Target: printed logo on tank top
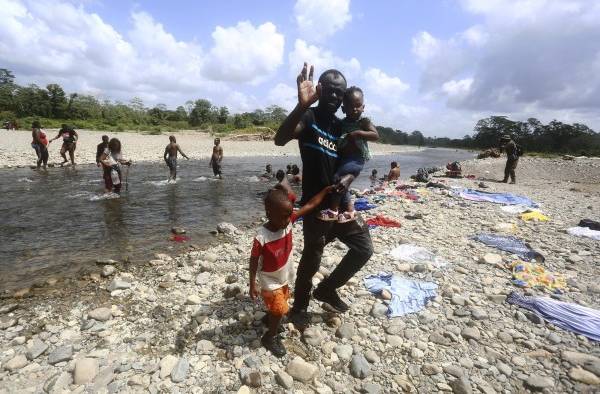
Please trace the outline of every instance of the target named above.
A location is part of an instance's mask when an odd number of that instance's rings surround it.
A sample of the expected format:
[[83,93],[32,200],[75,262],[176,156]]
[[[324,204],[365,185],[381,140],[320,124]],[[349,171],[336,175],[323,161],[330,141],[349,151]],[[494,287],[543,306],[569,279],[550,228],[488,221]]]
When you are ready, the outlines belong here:
[[311,127],[314,134],[319,145],[312,143],[307,142],[303,145],[318,150],[332,157],[336,158],[338,157],[337,150],[337,146],[336,142],[339,138],[320,129],[314,122]]

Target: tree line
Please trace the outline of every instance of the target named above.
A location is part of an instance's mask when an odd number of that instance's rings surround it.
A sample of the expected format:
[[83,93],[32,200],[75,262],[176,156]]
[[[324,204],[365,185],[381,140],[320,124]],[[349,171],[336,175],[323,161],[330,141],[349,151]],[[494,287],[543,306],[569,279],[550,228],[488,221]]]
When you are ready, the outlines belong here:
[[166,104],[157,104],[147,109],[142,99],[135,97],[127,103],[117,101],[101,100],[91,95],[75,93],[67,94],[59,84],[49,84],[44,88],[34,84],[22,86],[15,83],[15,75],[9,70],[0,68],[0,120],[29,123],[34,119],[41,119],[45,127],[56,127],[65,122],[72,124],[75,128],[126,130],[150,130],[161,131],[191,128],[196,129],[210,129],[214,132],[225,132],[257,126],[277,128],[287,115],[287,111],[282,107],[275,105],[249,112],[231,114],[226,106],[215,107],[208,99],[191,100],[173,110],[167,108]]
[[579,123],[569,124],[554,120],[545,125],[536,118],[530,118],[526,121],[518,121],[512,120],[505,116],[493,116],[479,120],[476,124],[472,135],[466,135],[462,138],[458,139],[430,137],[426,137],[418,130],[408,133],[387,127],[377,127],[383,143],[457,148],[482,149],[497,147],[501,136],[508,134],[527,152],[552,153],[567,153],[581,155],[600,155],[600,134],[583,124]]
[[[46,127],[59,127],[61,123],[70,123],[75,127],[102,130],[110,129],[115,131],[134,130],[166,131],[190,128],[195,129],[207,129],[219,133],[262,126],[277,129],[287,115],[287,111],[276,104],[263,109],[257,109],[252,112],[231,114],[226,106],[216,107],[207,99],[191,100],[173,110],[160,103],[148,109],[138,96],[125,103],[98,99],[91,95],[73,93],[67,94],[59,84],[50,84],[43,88],[36,85],[21,86],[15,83],[15,77],[10,70],[0,68],[0,121],[17,120],[25,124],[39,118]],[[381,143],[389,144],[478,149],[485,149],[497,146],[501,135],[510,134],[528,152],[567,153],[590,155],[600,155],[600,134],[581,123],[568,124],[555,120],[545,124],[534,118],[523,121],[516,121],[503,116],[492,116],[478,121],[472,133],[458,139],[427,137],[419,130],[409,132],[377,125]]]

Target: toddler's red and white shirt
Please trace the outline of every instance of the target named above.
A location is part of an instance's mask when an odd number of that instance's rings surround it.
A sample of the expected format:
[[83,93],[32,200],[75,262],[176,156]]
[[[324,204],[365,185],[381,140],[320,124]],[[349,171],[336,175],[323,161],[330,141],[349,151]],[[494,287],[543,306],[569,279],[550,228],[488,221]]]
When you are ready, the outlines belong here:
[[292,223],[297,219],[293,213],[290,224],[284,229],[273,232],[262,226],[258,229],[258,233],[254,239],[251,254],[252,257],[259,257],[257,275],[261,289],[271,291],[278,289],[286,285],[292,285],[294,281],[294,269],[292,261],[293,248],[292,235]]

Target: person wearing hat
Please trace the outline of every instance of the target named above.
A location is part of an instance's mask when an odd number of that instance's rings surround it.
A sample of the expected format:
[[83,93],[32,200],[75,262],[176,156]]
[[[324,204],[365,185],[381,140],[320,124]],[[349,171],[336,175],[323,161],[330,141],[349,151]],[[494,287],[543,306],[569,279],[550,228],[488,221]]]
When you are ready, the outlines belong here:
[[507,183],[510,175],[511,184],[516,184],[516,176],[515,171],[518,163],[519,157],[516,144],[509,135],[503,135],[500,140],[500,150],[505,152],[507,156],[506,166],[505,167],[503,183]]

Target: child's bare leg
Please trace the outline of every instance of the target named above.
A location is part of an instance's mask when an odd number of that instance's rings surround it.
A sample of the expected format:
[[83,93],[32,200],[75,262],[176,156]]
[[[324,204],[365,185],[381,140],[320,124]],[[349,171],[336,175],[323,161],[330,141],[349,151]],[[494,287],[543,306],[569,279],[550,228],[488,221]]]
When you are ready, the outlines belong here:
[[74,150],[74,148],[70,148],[72,149],[69,149],[69,153],[70,159],[72,164],[75,165]]

